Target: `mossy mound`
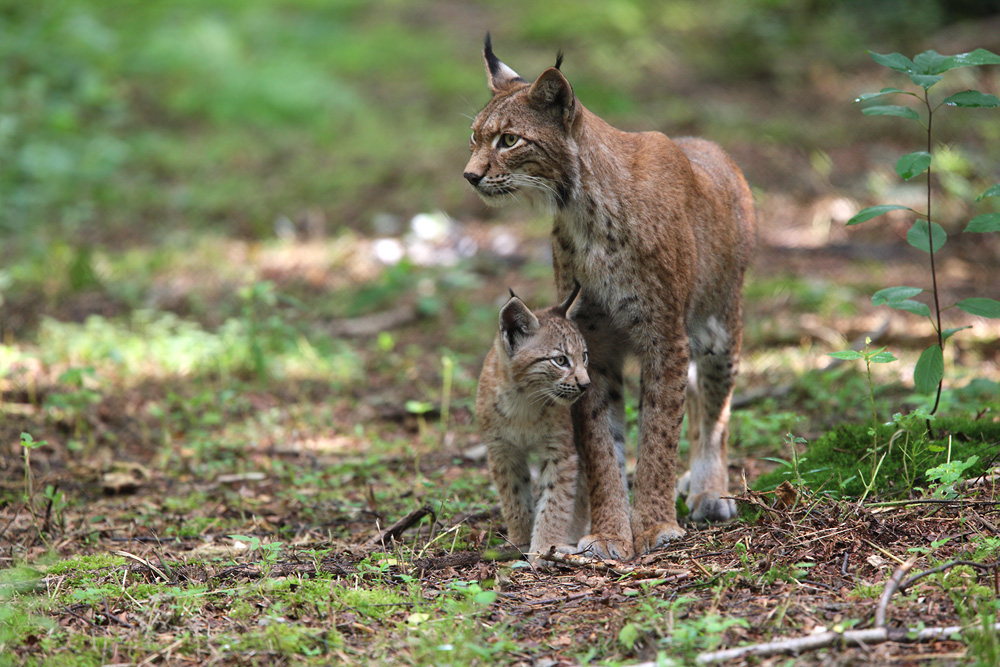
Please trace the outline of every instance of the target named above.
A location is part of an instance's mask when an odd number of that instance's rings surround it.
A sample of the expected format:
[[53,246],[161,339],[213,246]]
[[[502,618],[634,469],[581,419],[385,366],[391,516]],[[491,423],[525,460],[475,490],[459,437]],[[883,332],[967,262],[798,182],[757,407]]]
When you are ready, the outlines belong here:
[[[912,420],[906,427],[896,424],[882,425],[878,431],[878,451],[873,453],[873,440],[869,426],[861,424],[841,425],[808,445],[798,462],[798,476],[811,490],[826,492],[843,497],[858,497],[864,492],[865,480],[870,479],[874,465],[884,455],[872,493],[883,496],[905,496],[915,487],[926,488],[935,482],[925,476],[928,470],[949,461],[963,461],[974,455],[979,459],[963,473],[966,479],[983,473],[1000,460],[1000,419],[978,418],[941,418],[933,420],[931,432],[927,432],[924,420]],[[789,464],[760,477],[753,486],[758,491],[769,491],[785,480],[795,481],[795,473]]]

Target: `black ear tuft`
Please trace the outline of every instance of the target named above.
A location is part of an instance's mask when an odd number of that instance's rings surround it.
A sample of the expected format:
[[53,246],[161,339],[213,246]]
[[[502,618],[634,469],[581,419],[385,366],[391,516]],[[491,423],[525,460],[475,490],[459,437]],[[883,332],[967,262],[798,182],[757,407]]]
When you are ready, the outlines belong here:
[[483,58],[485,62],[489,87],[494,94],[502,91],[514,83],[522,83],[525,81],[514,71],[497,58],[493,51],[491,36],[487,31],[484,42]]
[[508,287],[508,289],[511,298],[516,298],[516,294],[513,292],[512,288]]
[[489,32],[487,32],[484,41],[484,49],[483,53],[488,67],[491,74],[495,74],[499,69],[499,61],[493,52],[491,36]]
[[574,287],[570,295],[561,303],[552,309],[554,313],[571,320],[573,319],[570,315],[574,306],[579,305],[577,302],[579,294],[580,294],[581,286],[578,280],[574,279]]
[[564,55],[562,49],[557,52],[555,67],[555,68],[560,70]]

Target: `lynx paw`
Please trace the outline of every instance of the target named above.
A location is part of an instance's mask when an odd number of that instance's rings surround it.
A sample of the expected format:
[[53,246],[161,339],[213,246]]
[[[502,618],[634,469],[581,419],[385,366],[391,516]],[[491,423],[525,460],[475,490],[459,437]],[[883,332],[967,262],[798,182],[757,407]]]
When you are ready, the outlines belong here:
[[722,499],[718,493],[710,491],[705,491],[693,495],[687,498],[686,502],[691,511],[690,520],[701,523],[705,522],[722,523],[732,520],[737,515],[736,504],[733,499]]
[[578,544],[578,552],[604,559],[623,560],[631,558],[634,552],[631,544],[626,540],[619,537],[602,534],[592,534],[583,537]]
[[663,523],[646,530],[636,537],[635,544],[636,553],[644,554],[665,548],[670,541],[677,539],[683,536],[686,532],[675,522]]

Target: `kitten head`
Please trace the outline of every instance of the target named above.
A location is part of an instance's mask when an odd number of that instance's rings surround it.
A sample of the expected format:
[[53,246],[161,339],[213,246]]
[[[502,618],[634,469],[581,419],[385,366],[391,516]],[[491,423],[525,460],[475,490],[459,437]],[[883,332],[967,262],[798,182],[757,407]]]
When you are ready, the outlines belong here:
[[501,356],[516,390],[533,403],[570,405],[591,385],[587,369],[588,360],[586,342],[573,320],[579,300],[579,283],[571,295],[563,303],[539,312],[537,316],[511,291],[511,297],[501,310],[499,317],[499,336],[502,346]]
[[464,176],[488,205],[498,205],[517,199],[519,193],[549,206],[557,207],[565,204],[577,186],[576,148],[572,138],[572,129],[580,111],[573,89],[561,72],[562,54],[557,55],[556,65],[545,70],[533,83],[529,83],[495,56],[488,33],[483,53],[489,89],[494,97],[474,119],[470,143],[471,157],[465,168]]

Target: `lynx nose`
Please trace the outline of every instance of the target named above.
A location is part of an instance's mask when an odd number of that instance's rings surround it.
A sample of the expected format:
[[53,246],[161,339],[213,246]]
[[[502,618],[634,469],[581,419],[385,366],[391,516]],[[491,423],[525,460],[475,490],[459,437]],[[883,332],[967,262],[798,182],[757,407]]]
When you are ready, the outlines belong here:
[[472,172],[466,171],[463,175],[466,180],[473,186],[477,186],[484,176],[484,174],[479,174]]
[[590,386],[590,382],[591,381],[588,380],[581,382],[578,381],[578,387],[581,393],[585,392],[589,387]]

